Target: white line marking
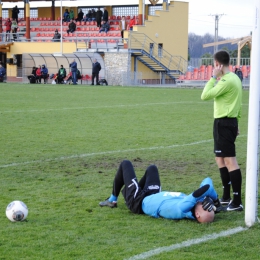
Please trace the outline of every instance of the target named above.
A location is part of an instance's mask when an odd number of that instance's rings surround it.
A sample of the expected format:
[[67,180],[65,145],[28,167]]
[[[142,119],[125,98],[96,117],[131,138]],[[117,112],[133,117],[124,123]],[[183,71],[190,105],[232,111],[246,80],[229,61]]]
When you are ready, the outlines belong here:
[[[167,146],[161,146],[142,148],[130,149],[122,150],[118,150],[101,152],[91,153],[76,155],[64,156],[56,158],[52,158],[43,160],[36,160],[24,162],[12,163],[4,165],[0,165],[0,168],[4,168],[18,166],[31,164],[36,163],[41,163],[54,161],[58,161],[76,158],[81,158],[94,156],[112,154],[121,153],[132,152],[150,150],[169,149],[179,147],[189,146],[210,142],[214,140],[212,139],[207,139],[209,140],[205,140],[184,144],[179,144]],[[248,135],[241,135],[238,137],[245,137]]]
[[181,243],[170,245],[172,246],[160,247],[143,253],[129,258],[126,260],[133,260],[146,259],[153,256],[166,252],[172,251],[180,248],[192,246],[198,244],[212,240],[222,237],[225,237],[231,235],[247,230],[249,228],[238,227],[236,228],[227,230],[219,233],[215,233],[208,235],[204,236],[200,238],[188,240]]
[[91,153],[76,155],[65,156],[51,159],[42,160],[26,161],[28,162],[13,163],[4,165],[0,165],[0,168],[5,168],[15,166],[25,165],[35,163],[40,163],[54,161],[58,161],[76,158],[81,158],[94,156],[110,154],[122,153],[131,152],[142,151],[149,150],[166,149],[180,147],[188,146],[210,142],[213,140],[211,139],[207,140],[204,140],[196,142],[185,144],[179,144],[167,146],[161,146],[142,148],[133,149],[119,150],[109,151],[101,152]]

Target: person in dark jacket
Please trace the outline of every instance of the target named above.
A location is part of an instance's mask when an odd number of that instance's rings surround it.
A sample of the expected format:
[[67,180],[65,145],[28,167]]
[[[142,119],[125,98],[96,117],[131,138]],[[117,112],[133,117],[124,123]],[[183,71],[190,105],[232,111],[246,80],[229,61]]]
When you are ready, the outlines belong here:
[[71,19],[71,21],[68,27],[67,33],[73,33],[76,29],[76,24],[73,19],[72,21]]
[[108,21],[103,21],[103,23],[99,31],[99,33],[103,31],[106,33],[110,30],[110,25]]
[[6,70],[2,65],[1,63],[0,65],[0,82],[3,82],[4,78],[6,74]]
[[58,84],[62,84],[64,80],[64,79],[66,76],[66,70],[63,66],[62,64],[57,74],[56,83]]
[[53,42],[60,42],[61,35],[58,31],[56,28],[55,33],[53,37]]
[[17,6],[17,4],[12,10],[12,18],[14,21],[15,19],[18,24],[18,15],[20,11],[19,10]]
[[101,22],[103,14],[103,13],[100,9],[99,7],[96,13],[96,15],[97,27],[101,28],[99,27],[101,27]]
[[75,58],[71,64],[70,62],[70,66],[72,74],[73,85],[77,85],[77,64],[75,60]]
[[79,11],[76,21],[82,21],[83,20],[84,12],[83,14],[82,9],[79,9]]
[[97,62],[97,59],[94,59],[94,61],[92,65],[92,84],[90,85],[94,85],[94,80],[96,77],[96,85],[100,85],[99,82],[99,73],[101,69],[101,66],[99,62]]
[[49,76],[47,67],[43,64],[41,70],[41,77],[44,81],[44,84],[46,84]]
[[66,22],[70,21],[70,15],[68,9],[65,9],[65,11],[63,15],[63,21]]
[[28,76],[28,79],[30,83],[36,83],[36,72],[37,68],[34,66],[33,66],[31,74]]
[[107,23],[108,19],[108,12],[106,8],[107,7],[104,7],[103,20],[104,21],[106,21]]

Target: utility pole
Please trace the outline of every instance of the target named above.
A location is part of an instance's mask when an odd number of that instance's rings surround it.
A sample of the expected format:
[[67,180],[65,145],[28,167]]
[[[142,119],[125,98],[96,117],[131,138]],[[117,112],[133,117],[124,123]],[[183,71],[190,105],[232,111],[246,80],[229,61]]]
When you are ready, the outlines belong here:
[[218,29],[219,19],[224,15],[226,14],[214,14],[216,15],[211,15],[209,16],[214,16],[215,18],[215,35],[214,41],[215,43],[214,48],[214,52],[215,54],[218,50],[218,45],[216,44],[218,41]]

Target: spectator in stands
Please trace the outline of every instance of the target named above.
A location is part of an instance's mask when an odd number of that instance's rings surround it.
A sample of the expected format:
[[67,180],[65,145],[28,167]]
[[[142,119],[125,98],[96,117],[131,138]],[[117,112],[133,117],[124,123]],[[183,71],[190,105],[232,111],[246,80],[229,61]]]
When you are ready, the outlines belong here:
[[73,33],[76,29],[76,24],[72,19],[71,22],[69,24],[68,28],[67,33]]
[[99,33],[103,31],[107,33],[109,31],[110,27],[110,25],[108,21],[103,21],[103,23],[99,31]]
[[62,84],[64,81],[65,76],[66,78],[66,70],[63,66],[62,64],[57,74],[56,83],[58,84]]
[[10,35],[12,23],[10,19],[11,18],[8,18],[4,25],[6,26],[6,41],[10,41]]
[[78,17],[77,17],[76,21],[82,21],[83,20],[84,12],[83,14],[82,9],[79,9]]
[[6,74],[6,70],[2,65],[1,63],[0,65],[0,82],[3,82],[4,78]]
[[127,22],[125,19],[125,16],[122,16],[122,20],[120,20],[119,25],[119,30],[120,28],[122,38],[124,38],[124,31],[127,30],[128,23]]
[[96,19],[96,13],[95,9],[92,9],[91,11],[91,15],[92,21],[95,21]]
[[60,42],[61,35],[58,31],[56,28],[55,33],[53,37],[53,42]]
[[14,18],[12,21],[11,29],[12,31],[13,41],[16,41],[17,40],[17,36],[16,32],[17,34],[18,25],[16,20]]
[[39,65],[36,71],[36,83],[41,83],[41,74],[42,76],[41,71],[41,65]]
[[12,10],[12,18],[14,21],[15,19],[18,24],[18,16],[20,11],[19,10],[17,6],[17,4]]
[[101,69],[101,66],[99,62],[97,62],[97,59],[94,59],[94,61],[92,65],[92,84],[90,85],[94,85],[94,80],[96,77],[96,85],[100,85],[99,80],[99,73]]
[[71,9],[69,13],[69,16],[70,20],[74,20],[74,11]]
[[37,68],[34,66],[33,66],[31,74],[28,76],[28,79],[30,83],[36,83],[36,74]]
[[103,14],[103,13],[100,9],[99,7],[96,13],[96,15],[97,27],[101,28],[99,27],[101,27],[101,22]]
[[70,15],[67,8],[66,10],[65,8],[65,11],[63,17],[63,21],[66,22],[70,21]]
[[77,85],[77,64],[75,60],[75,58],[71,64],[70,62],[70,66],[72,74],[73,85]]
[[92,21],[92,16],[91,11],[90,9],[86,15],[86,21]]
[[41,68],[41,79],[45,80],[44,81],[44,84],[46,84],[49,76],[47,67],[43,64]]
[[106,21],[108,21],[108,15],[109,17],[108,12],[106,8],[107,7],[104,7],[103,20],[104,21],[108,22]]
[[136,18],[132,17],[129,23],[129,30],[133,30],[133,26],[135,25],[135,19]]

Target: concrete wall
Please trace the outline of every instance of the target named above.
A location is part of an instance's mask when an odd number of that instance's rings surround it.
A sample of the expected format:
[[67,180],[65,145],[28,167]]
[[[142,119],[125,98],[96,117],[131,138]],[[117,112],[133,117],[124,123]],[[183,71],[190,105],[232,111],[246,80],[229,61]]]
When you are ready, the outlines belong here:
[[110,52],[112,53],[107,52],[104,56],[105,66],[106,70],[105,77],[108,82],[109,85],[120,85],[122,86],[126,80],[127,75],[129,75],[130,69],[129,65],[131,57],[129,53],[127,52]]

